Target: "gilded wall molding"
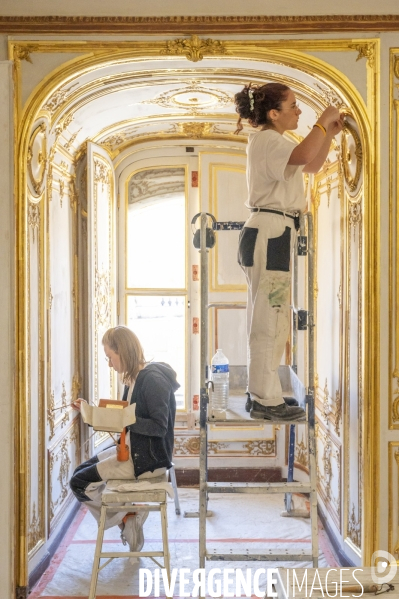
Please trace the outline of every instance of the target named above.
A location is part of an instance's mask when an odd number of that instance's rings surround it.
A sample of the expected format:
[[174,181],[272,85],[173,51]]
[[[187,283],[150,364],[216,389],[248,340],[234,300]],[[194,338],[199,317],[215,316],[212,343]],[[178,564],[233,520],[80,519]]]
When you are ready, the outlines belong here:
[[51,117],[53,117],[55,112],[63,105],[70,94],[71,90],[75,88],[79,83],[75,83],[67,88],[61,88],[54,92],[43,106],[42,109],[45,111],[49,112]]
[[50,398],[48,403],[47,416],[47,420],[49,427],[49,440],[50,442],[53,438],[55,434],[55,410],[56,408],[54,391],[53,390],[50,394]]
[[28,533],[28,552],[30,553],[37,545],[42,539],[42,529],[41,525],[40,520],[36,512],[36,504],[37,503],[33,502],[32,509],[31,520],[29,524]]
[[347,530],[348,536],[352,542],[357,548],[361,549],[361,530],[360,519],[359,515],[355,513],[355,506],[352,502],[352,509],[348,523],[348,527]]
[[24,60],[32,64],[31,54],[38,51],[39,45],[30,44],[28,45],[16,45],[14,48],[13,59],[17,62]]
[[83,129],[81,128],[79,129],[71,135],[71,136],[64,144],[64,148],[68,151],[72,148],[73,144],[74,143],[77,136],[80,132]]
[[35,234],[38,230],[40,225],[40,209],[38,204],[29,202],[28,207],[28,225],[32,230],[32,240],[35,244]]
[[366,58],[368,65],[373,69],[375,65],[375,42],[369,42],[371,43],[355,44],[348,46],[358,52],[358,56],[356,60],[358,61],[363,58]]
[[295,464],[300,466],[304,471],[309,472],[309,459],[308,450],[307,435],[302,432],[301,439],[299,443],[296,436],[295,455],[294,460]]
[[[216,441],[209,441],[209,455],[221,457],[246,457],[250,456],[259,457],[276,457],[276,444],[275,439],[255,439],[250,441],[234,441],[230,440]],[[193,436],[175,435],[175,446],[174,455],[177,457],[198,457],[200,452],[200,440],[198,435]]]
[[62,209],[62,203],[64,196],[65,187],[65,183],[63,179],[61,178],[60,177],[58,181],[59,185],[59,194],[60,206]]
[[[322,422],[318,422],[316,433],[317,440],[322,443],[322,451],[318,453],[317,468],[318,490],[323,502],[324,506],[338,530],[341,532],[341,513],[342,491],[341,458],[341,446],[339,442],[332,437],[329,430],[325,428]],[[335,493],[334,490],[334,481],[335,483]]]
[[399,510],[399,441],[392,441],[388,443],[388,540],[388,551],[399,558],[399,522],[398,518]]
[[256,33],[260,34],[273,33],[320,33],[320,29],[325,33],[336,31],[399,31],[399,15],[356,15],[262,16],[187,16],[153,17],[109,16],[105,17],[85,16],[0,16],[0,31],[9,34],[32,33],[40,34],[87,33],[132,34],[136,33],[155,34],[203,34],[216,33],[247,34]]
[[30,138],[27,155],[27,168],[30,184],[33,189],[33,194],[36,198],[41,195],[43,191],[43,185],[45,177],[47,162],[47,127],[45,122],[41,122],[33,131]]
[[334,418],[334,428],[337,435],[340,436],[340,423],[342,419],[342,401],[341,392],[337,389],[335,396],[335,406],[336,406]]
[[[350,192],[354,192],[358,186],[362,172],[363,156],[363,151],[359,133],[353,125],[346,120],[343,129],[341,138],[342,160],[343,169],[345,180]],[[348,138],[352,138],[354,149],[351,151]],[[355,169],[352,168],[352,162],[355,162]]]
[[[72,422],[62,438],[59,439],[53,447],[48,449],[48,467],[49,471],[48,480],[48,515],[51,531],[55,526],[55,518],[58,512],[63,511],[65,502],[69,495],[71,495],[69,484],[70,477],[74,468],[80,463],[80,417],[76,417]],[[58,468],[58,473],[56,480],[59,484],[59,492],[56,497],[53,497],[53,474],[56,467]],[[74,452],[71,454],[70,446],[74,446]]]
[[110,299],[111,295],[110,278],[110,271],[100,272],[96,267],[95,274],[95,296],[96,300],[95,307],[96,324],[102,327],[109,327],[111,320],[111,304]]

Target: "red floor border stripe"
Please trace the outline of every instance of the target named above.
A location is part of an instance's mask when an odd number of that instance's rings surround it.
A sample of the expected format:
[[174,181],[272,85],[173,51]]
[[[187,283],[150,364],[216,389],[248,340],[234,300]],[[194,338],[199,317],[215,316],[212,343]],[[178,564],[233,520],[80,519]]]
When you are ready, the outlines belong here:
[[[43,596],[41,594],[49,583],[53,578],[65,555],[79,527],[87,513],[88,510],[86,506],[81,506],[67,532],[65,536],[61,542],[52,559],[49,566],[40,579],[34,587],[29,595],[29,599],[38,599]],[[46,599],[51,599],[51,596],[46,596]],[[77,599],[73,595],[70,599]],[[62,599],[68,599],[65,595]],[[111,599],[109,596],[107,599]]]

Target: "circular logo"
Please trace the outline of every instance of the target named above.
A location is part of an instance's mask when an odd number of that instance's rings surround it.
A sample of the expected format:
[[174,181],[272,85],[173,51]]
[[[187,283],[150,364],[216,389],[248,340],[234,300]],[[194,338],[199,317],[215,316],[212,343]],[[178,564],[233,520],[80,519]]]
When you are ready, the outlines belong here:
[[371,568],[371,577],[374,583],[381,585],[382,584],[388,583],[395,577],[397,570],[397,564],[395,558],[388,552],[383,550],[379,550],[373,553],[371,560],[372,567]]

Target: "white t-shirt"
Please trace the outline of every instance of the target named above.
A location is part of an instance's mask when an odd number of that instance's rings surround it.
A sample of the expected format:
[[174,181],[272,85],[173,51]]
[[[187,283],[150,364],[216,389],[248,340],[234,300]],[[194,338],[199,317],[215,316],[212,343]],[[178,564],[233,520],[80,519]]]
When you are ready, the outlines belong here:
[[248,207],[262,207],[285,211],[303,211],[306,206],[303,183],[303,166],[289,165],[287,163],[296,144],[288,140],[275,130],[267,129],[250,134],[247,149],[247,163]]

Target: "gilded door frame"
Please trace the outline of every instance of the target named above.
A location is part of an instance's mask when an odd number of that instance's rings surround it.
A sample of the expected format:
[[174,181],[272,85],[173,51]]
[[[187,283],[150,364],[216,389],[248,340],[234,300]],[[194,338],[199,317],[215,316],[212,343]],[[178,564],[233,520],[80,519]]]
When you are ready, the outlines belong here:
[[[365,451],[364,458],[363,563],[369,565],[371,556],[379,539],[379,523],[377,519],[380,493],[375,491],[375,482],[378,478],[379,448],[379,426],[380,362],[379,345],[380,307],[379,288],[380,276],[379,189],[376,175],[379,163],[379,75],[380,43],[378,39],[288,40],[222,40],[202,40],[194,35],[191,39],[170,41],[121,42],[91,41],[9,41],[10,59],[14,59],[14,76],[15,162],[16,168],[15,187],[16,209],[16,283],[17,291],[16,314],[16,364],[18,368],[16,414],[16,487],[17,491],[16,522],[16,586],[26,587],[28,579],[26,529],[26,492],[28,483],[25,468],[27,453],[26,433],[27,417],[25,402],[27,378],[23,353],[26,341],[26,210],[25,195],[26,181],[25,168],[31,127],[45,98],[63,82],[68,81],[84,71],[93,70],[105,64],[178,56],[196,62],[206,56],[276,62],[316,75],[347,98],[359,127],[364,147],[365,197],[364,231],[365,235],[365,290],[364,337],[367,341],[365,348],[364,375],[364,427]],[[23,109],[21,105],[21,60],[30,60],[30,55],[37,52],[42,53],[82,52],[81,56],[67,62],[46,76],[32,92]],[[345,75],[334,67],[304,52],[342,51],[353,51],[367,61],[367,107],[356,89]]]

